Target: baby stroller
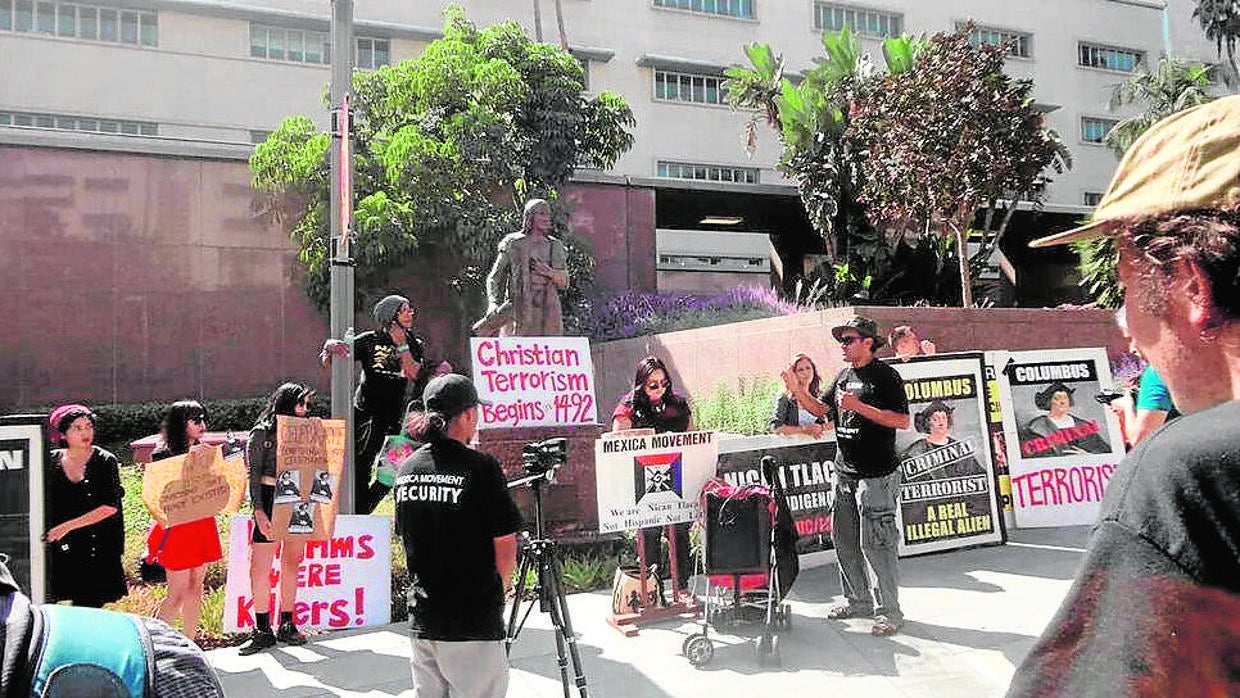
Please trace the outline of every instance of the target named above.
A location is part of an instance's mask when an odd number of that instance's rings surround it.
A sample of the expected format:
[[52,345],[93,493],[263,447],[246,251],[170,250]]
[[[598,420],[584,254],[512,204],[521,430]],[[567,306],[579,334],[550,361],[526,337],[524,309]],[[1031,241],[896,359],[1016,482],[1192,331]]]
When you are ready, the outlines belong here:
[[791,610],[783,600],[799,572],[794,524],[780,483],[774,472],[774,458],[767,456],[762,459],[762,484],[734,486],[719,478],[709,481],[702,490],[701,506],[705,522],[702,561],[707,582],[702,629],[683,640],[682,651],[694,667],[701,667],[712,660],[714,649],[708,633],[712,625],[716,631],[744,623],[763,623],[762,634],[753,641],[759,665],[779,663],[779,639],[775,632],[791,628]]

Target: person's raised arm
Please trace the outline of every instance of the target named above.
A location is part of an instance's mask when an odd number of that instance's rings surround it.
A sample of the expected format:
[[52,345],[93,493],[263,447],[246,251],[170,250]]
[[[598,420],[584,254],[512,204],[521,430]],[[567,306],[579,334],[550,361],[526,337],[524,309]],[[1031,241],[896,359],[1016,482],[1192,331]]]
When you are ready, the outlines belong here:
[[793,395],[798,405],[817,417],[828,417],[829,406],[816,396],[810,394],[797,378],[793,369],[789,368],[781,371],[781,377],[788,392]]

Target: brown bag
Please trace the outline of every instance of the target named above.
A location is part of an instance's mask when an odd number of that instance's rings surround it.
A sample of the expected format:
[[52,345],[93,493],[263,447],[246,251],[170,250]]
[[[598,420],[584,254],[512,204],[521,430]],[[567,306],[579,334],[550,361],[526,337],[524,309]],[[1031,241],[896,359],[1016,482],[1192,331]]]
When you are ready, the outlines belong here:
[[613,590],[612,605],[613,613],[617,615],[636,613],[645,607],[660,606],[665,605],[662,581],[654,570],[649,571],[647,577],[647,602],[643,604],[641,600],[641,582],[638,566],[617,566],[613,582]]

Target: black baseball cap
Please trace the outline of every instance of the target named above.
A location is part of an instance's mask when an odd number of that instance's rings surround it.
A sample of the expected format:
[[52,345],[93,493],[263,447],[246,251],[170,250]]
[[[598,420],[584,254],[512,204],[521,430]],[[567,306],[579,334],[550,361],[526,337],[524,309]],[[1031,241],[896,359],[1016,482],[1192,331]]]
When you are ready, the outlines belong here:
[[847,329],[855,329],[860,336],[873,339],[873,350],[877,350],[886,344],[886,340],[878,334],[878,328],[877,324],[874,320],[861,316],[855,316],[843,324],[833,327],[831,331],[834,338],[838,341],[841,339],[842,332]]
[[449,374],[432,379],[426,386],[422,395],[424,407],[429,412],[438,412],[449,418],[477,405],[488,405],[492,403],[480,399],[473,383],[468,377],[458,374]]

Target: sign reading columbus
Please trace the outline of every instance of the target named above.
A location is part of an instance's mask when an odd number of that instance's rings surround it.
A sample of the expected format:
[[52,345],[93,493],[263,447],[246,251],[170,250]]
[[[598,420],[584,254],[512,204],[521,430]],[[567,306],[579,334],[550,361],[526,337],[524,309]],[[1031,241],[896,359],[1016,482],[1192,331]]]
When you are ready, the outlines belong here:
[[583,337],[510,337],[488,338],[472,337],[471,344],[473,379],[481,399],[490,403],[481,407],[480,429],[540,426],[591,425],[598,424],[592,361],[588,339]]

